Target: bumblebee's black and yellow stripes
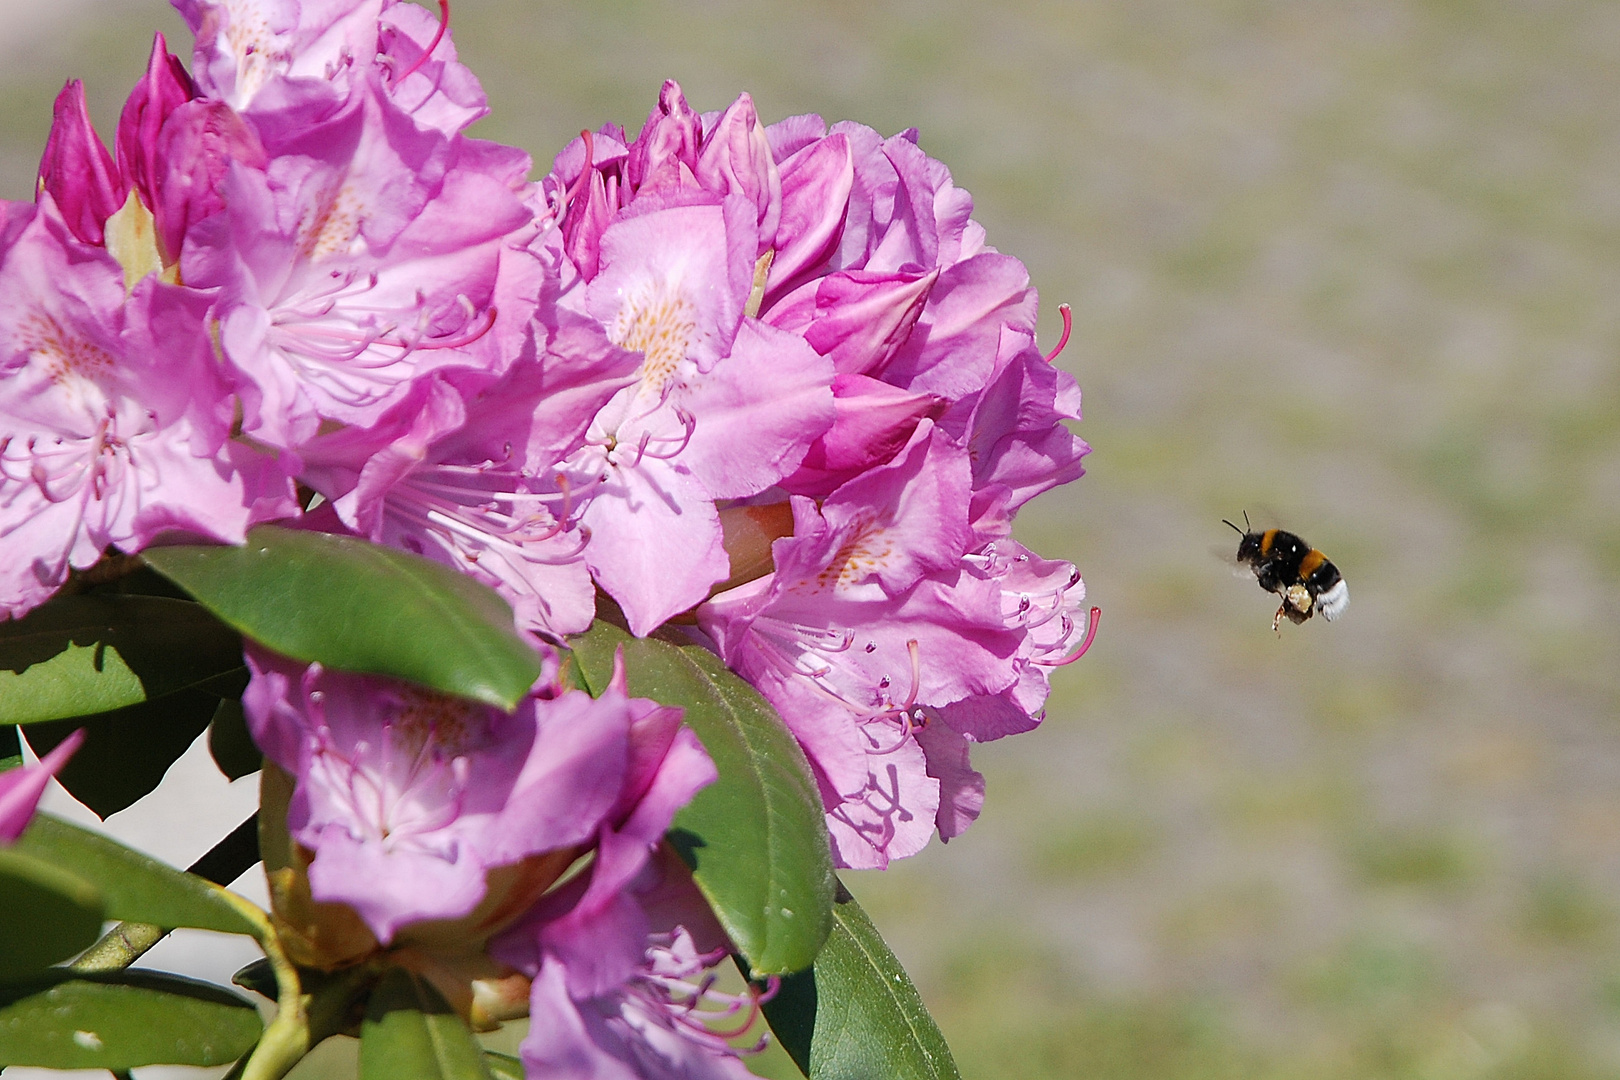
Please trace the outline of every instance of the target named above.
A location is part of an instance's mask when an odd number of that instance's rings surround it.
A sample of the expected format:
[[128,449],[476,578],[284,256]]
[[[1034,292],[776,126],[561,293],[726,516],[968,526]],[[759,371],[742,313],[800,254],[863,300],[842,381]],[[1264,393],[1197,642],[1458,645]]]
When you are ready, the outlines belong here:
[[1262,588],[1283,596],[1283,602],[1274,619],[1274,630],[1285,614],[1296,624],[1306,622],[1318,609],[1329,622],[1342,613],[1348,602],[1347,588],[1338,569],[1324,554],[1293,533],[1278,529],[1245,530],[1226,520],[1241,536],[1237,560],[1250,566]]

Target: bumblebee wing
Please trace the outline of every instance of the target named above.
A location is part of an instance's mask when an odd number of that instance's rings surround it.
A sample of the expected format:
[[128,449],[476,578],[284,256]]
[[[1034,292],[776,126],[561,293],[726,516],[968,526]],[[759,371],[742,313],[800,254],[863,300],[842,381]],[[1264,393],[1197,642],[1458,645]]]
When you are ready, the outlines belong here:
[[1236,557],[1236,544],[1234,538],[1234,543],[1229,545],[1209,545],[1208,550],[1212,556],[1228,566],[1234,577],[1252,576],[1253,572],[1250,566]]

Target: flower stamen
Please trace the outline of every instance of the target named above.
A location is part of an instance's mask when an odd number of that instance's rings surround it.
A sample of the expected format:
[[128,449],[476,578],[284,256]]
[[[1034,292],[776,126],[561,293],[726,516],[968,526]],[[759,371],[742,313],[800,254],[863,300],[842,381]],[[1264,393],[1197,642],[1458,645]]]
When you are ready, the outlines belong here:
[[394,85],[400,85],[425,64],[442,41],[448,31],[450,16],[450,0],[439,0],[439,6],[441,15],[439,28],[433,38],[416,61],[402,73],[395,78]]
[[[1045,667],[1061,667],[1072,663],[1084,656],[1091,646],[1095,638],[1100,622],[1100,607],[1093,606],[1090,610],[1087,633],[1081,645],[1077,651],[1057,661],[1035,660],[1033,662]],[[1065,641],[1069,635],[1065,633],[1064,637]]]
[[1063,327],[1059,342],[1053,349],[1043,357],[1045,362],[1052,363],[1062,353],[1070,338],[1072,330],[1072,314],[1070,304],[1059,304],[1059,313],[1062,319]]

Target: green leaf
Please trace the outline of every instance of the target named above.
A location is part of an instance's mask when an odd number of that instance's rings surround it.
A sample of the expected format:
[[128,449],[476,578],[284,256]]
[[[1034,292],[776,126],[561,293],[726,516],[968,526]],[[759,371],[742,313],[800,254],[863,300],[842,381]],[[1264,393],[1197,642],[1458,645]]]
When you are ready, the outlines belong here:
[[27,853],[0,848],[0,983],[35,975],[51,965],[72,958],[95,942],[100,933],[103,920],[102,900],[96,889],[83,879]]
[[371,994],[361,1032],[359,1080],[491,1080],[482,1051],[466,1024],[457,1016],[435,989],[412,973],[398,967],[389,971]]
[[831,928],[830,910],[835,884],[821,799],[802,750],[768,702],[705,649],[653,638],[639,639],[600,619],[591,630],[571,642],[581,672],[593,692],[600,694],[611,677],[615,648],[622,648],[630,694],[685,708],[685,721],[698,736],[718,769],[720,779],[700,791],[676,817],[670,837],[693,870],[694,877],[729,936],[757,972],[780,974],[809,967]]
[[484,1050],[484,1063],[494,1080],[525,1080],[525,1071],[520,1058],[489,1050]]
[[149,972],[127,972],[115,977],[78,976],[62,971],[25,983],[0,986],[0,1065],[29,1065],[57,1069],[127,1069],[154,1064],[209,1066],[230,1063],[252,1048],[263,1028],[257,1012],[248,1002],[221,988],[175,976]]
[[233,781],[259,771],[263,764],[262,753],[252,740],[240,700],[225,699],[219,702],[210,722],[208,746],[214,761],[223,774]]
[[514,626],[510,608],[496,593],[465,575],[427,559],[346,536],[263,526],[250,530],[245,547],[191,546],[147,549],[143,558],[237,630],[283,655],[343,670],[392,676],[507,709],[514,708],[541,673],[540,657]]
[[238,934],[256,934],[258,927],[239,910],[237,901],[222,888],[198,876],[185,873],[99,835],[43,813],[38,814],[12,850],[37,857],[88,882],[101,891],[107,918],[153,924],[166,928],[189,927]]
[[762,1007],[768,1021],[784,1048],[810,1080],[958,1080],[959,1076],[948,1047],[902,967],[854,899],[840,886],[834,909],[834,928],[812,969],[785,977],[777,994]]
[[85,743],[58,772],[57,778],[70,793],[103,818],[128,807],[157,787],[170,767],[207,727],[221,701],[218,695],[204,689],[189,689],[95,716],[32,724],[24,730],[31,746],[42,756],[81,726],[87,733]]
[[197,603],[144,596],[102,595],[60,598],[35,609],[23,619],[0,624],[0,724],[22,724],[108,712],[193,688],[218,686],[243,672],[240,636]]

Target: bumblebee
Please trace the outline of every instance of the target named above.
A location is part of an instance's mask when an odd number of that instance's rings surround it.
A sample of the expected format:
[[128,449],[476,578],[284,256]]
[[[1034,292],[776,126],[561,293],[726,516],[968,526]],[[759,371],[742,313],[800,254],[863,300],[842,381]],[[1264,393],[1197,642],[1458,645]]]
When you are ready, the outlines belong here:
[[[1283,597],[1273,621],[1273,631],[1280,633],[1280,621],[1285,615],[1295,624],[1303,623],[1319,610],[1327,621],[1335,620],[1348,605],[1348,589],[1339,571],[1323,553],[1293,533],[1278,529],[1257,530],[1241,528],[1223,519],[1241,537],[1236,559],[1252,569],[1261,587]],[[1245,525],[1250,524],[1245,513]]]

